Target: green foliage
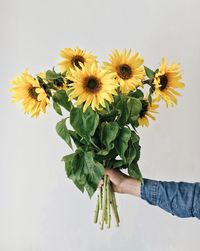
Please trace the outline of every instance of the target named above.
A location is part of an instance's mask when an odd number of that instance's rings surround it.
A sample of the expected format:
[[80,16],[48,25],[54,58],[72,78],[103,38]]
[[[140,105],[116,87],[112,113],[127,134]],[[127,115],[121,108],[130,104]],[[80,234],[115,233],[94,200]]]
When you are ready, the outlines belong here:
[[59,136],[72,148],[71,140],[69,130],[67,128],[66,123],[66,119],[62,119],[61,121],[56,124],[56,130]]
[[[100,162],[102,163],[105,162],[110,163],[110,160],[115,159],[118,155],[118,154],[115,148],[111,149],[113,150],[108,151],[103,149],[103,150],[98,151],[95,155],[95,159]],[[109,166],[112,167],[112,166],[113,165]]]
[[152,96],[155,90],[154,86],[153,85],[149,88],[148,101],[151,105],[152,101]]
[[103,121],[111,122],[109,121],[114,121],[117,115],[119,114],[118,111],[113,109],[114,110],[108,111],[103,111],[99,112],[100,118],[100,119],[103,123]]
[[137,134],[132,133],[131,140],[130,151],[133,151],[132,149],[134,148],[134,159],[133,156],[133,152],[130,155],[129,153],[129,158],[127,157],[129,160],[128,167],[128,171],[129,175],[142,182],[143,182],[142,175],[138,166],[138,161],[140,157],[140,150],[141,148],[139,144],[139,138]]
[[68,99],[68,95],[67,97],[66,91],[62,90],[59,90],[55,92],[52,98],[53,98],[53,101],[63,107],[68,111],[70,111],[72,106],[72,104]]
[[[86,190],[90,197],[91,197],[97,188],[98,183],[104,173],[105,167],[120,169],[127,169],[130,176],[142,181],[142,177],[137,163],[140,156],[140,152],[139,137],[134,129],[138,126],[138,118],[142,108],[142,101],[144,97],[143,92],[137,89],[136,91],[130,92],[129,95],[121,94],[115,98],[114,103],[107,103],[106,108],[99,111],[94,111],[89,106],[85,112],[83,112],[83,106],[74,107],[72,104],[68,105],[68,98],[65,91],[57,91],[54,95],[54,108],[60,116],[62,113],[60,106],[66,107],[70,112],[70,123],[74,130],[68,130],[66,126],[66,120],[61,120],[57,125],[57,133],[65,140],[68,145],[72,145],[71,141],[72,139],[77,148],[75,153],[66,156],[62,159],[65,163],[66,174],[82,192]],[[129,123],[133,128],[134,130],[130,130]]]
[[123,160],[125,161],[126,160],[125,155],[124,156],[126,149],[127,151],[129,139],[131,138],[131,130],[128,128],[123,127],[123,128],[120,129],[118,136],[115,141],[115,148],[117,152],[122,159]]
[[91,137],[93,136],[99,123],[99,115],[89,107],[85,112],[83,112],[82,107],[73,107],[70,113],[70,122],[75,131],[79,134],[78,135],[85,139],[88,143],[90,143],[94,144],[92,141]]
[[149,79],[153,79],[155,75],[155,72],[149,68],[145,66],[144,65],[145,72],[146,74]]
[[[131,131],[131,136],[129,135],[124,144],[120,145],[123,150],[123,154],[119,154],[120,155],[122,159],[115,159],[116,156],[112,157],[109,163],[112,168],[123,169],[129,168],[132,172],[133,167],[137,164],[138,161],[140,156],[140,152],[139,137],[134,131]],[[142,179],[142,176],[139,177]],[[118,152],[119,153],[119,149]],[[136,176],[135,178],[137,178]],[[120,143],[120,140],[119,141]],[[133,172],[132,173],[133,175]]]
[[131,177],[133,177],[138,180],[142,182],[143,182],[142,174],[141,173],[137,163],[133,162],[132,161],[131,165],[128,166],[128,172]]
[[54,69],[52,70],[48,70],[46,73],[46,78],[49,82],[50,81],[54,80],[60,77],[60,74],[56,73]]
[[71,179],[72,179],[76,186],[77,186],[83,193],[85,189],[91,198],[92,196],[96,190],[99,183],[99,182],[103,176],[104,172],[104,168],[102,164],[94,160],[92,151],[84,151],[80,148],[78,148],[74,154],[69,154],[71,155],[64,156],[62,160],[65,162],[65,168],[67,176]]
[[71,137],[75,144],[77,148],[84,145],[83,141],[82,143],[82,138],[78,135],[76,131],[69,130],[70,137]]
[[119,128],[119,126],[117,122],[104,122],[101,124],[100,137],[101,141],[104,145],[105,146],[107,151],[109,152],[114,146],[114,143],[113,143],[116,138],[118,134]]
[[121,125],[125,125],[137,120],[139,116],[140,112],[142,108],[142,105],[140,100],[136,98],[132,97],[124,96],[124,94],[117,104],[117,108],[119,113],[118,122]]
[[129,123],[134,121],[138,120],[139,115],[142,109],[142,104],[140,100],[135,98],[129,98],[127,102],[127,107],[129,108],[127,108],[129,115],[127,122]]
[[130,165],[134,160],[136,158],[137,152],[136,148],[134,143],[133,143],[130,139],[129,144],[125,153],[125,164]]
[[53,101],[53,107],[56,112],[60,115],[62,116],[62,114],[63,116],[62,111],[58,103]]
[[144,97],[144,95],[142,91],[138,89],[135,91],[131,91],[128,95],[128,96],[133,97],[137,99],[143,99]]

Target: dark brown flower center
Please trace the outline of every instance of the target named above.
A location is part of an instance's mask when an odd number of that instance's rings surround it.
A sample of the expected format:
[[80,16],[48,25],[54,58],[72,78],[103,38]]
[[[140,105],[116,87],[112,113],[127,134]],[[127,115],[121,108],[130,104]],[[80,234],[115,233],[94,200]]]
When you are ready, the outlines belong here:
[[85,60],[83,56],[79,55],[75,55],[77,56],[72,57],[71,63],[79,68],[81,68],[80,63],[84,64]]
[[30,87],[28,90],[28,92],[31,98],[37,100],[37,97],[38,95],[35,90],[37,88],[33,87]]
[[119,65],[117,68],[117,72],[119,77],[125,80],[129,79],[130,77],[131,79],[132,74],[132,70],[130,66],[126,64],[121,64],[123,65]]
[[166,75],[163,75],[159,77],[160,79],[160,85],[159,89],[162,91],[166,88],[168,83],[168,79]]
[[84,83],[84,87],[86,91],[92,93],[96,93],[101,89],[101,85],[102,85],[99,79],[94,76],[90,76],[90,77],[85,78]]
[[139,116],[140,116],[140,118],[144,117],[148,110],[148,106],[149,104],[146,100],[142,100],[142,109]]

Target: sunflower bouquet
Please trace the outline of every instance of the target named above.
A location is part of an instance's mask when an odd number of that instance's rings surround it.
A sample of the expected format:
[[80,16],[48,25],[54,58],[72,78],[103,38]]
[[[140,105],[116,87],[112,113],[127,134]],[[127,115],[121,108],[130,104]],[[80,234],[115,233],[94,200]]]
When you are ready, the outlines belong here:
[[[98,190],[97,201],[94,218],[95,223],[100,222],[102,230],[106,223],[109,229],[111,225],[111,210],[118,226],[120,221],[114,192],[109,178],[105,173],[105,168],[126,169],[129,175],[143,182],[142,176],[138,164],[140,152],[139,136],[136,129],[140,126],[149,126],[149,119],[154,120],[160,101],[164,100],[167,106],[172,106],[177,103],[176,97],[180,95],[175,89],[184,87],[180,70],[180,65],[174,63],[169,66],[164,58],[158,68],[153,70],[143,65],[144,61],[138,52],[113,50],[108,61],[100,65],[93,54],[80,49],[64,48],[60,53],[62,60],[59,64],[60,72],[54,69],[31,76],[26,69],[22,74],[11,81],[12,102],[20,102],[25,113],[37,118],[41,112],[45,113],[50,104],[62,118],[56,125],[56,130],[59,135],[74,152],[63,157],[62,160],[65,164],[66,174],[83,193],[85,189],[90,197]],[[103,178],[103,186],[97,186]],[[67,119],[71,127],[67,126]]]

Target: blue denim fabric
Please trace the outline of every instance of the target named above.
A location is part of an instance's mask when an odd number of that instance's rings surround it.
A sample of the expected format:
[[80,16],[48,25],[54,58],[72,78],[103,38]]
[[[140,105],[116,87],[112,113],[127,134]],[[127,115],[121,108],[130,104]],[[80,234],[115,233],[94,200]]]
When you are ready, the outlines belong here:
[[195,217],[200,219],[200,183],[173,182],[159,181],[144,179],[144,184],[141,185],[141,198],[147,201],[149,204],[157,206],[172,214],[182,218],[191,217]]

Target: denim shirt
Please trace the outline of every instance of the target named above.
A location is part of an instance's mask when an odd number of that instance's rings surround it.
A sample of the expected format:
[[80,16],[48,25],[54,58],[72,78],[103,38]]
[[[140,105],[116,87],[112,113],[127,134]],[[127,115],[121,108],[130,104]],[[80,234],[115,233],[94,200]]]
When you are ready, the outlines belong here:
[[182,218],[191,217],[195,217],[200,219],[200,183],[173,182],[159,181],[152,180],[148,179],[144,179],[144,183],[141,186],[141,198],[147,201],[149,204],[157,206],[172,214]]

